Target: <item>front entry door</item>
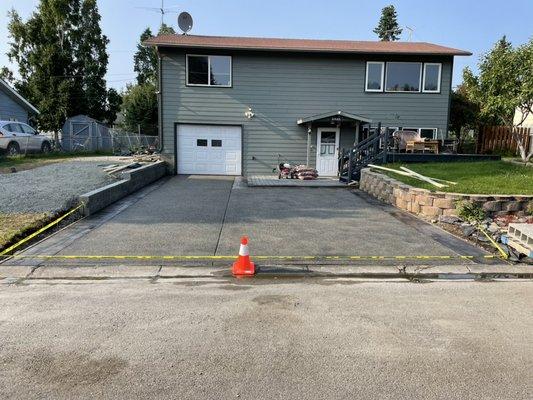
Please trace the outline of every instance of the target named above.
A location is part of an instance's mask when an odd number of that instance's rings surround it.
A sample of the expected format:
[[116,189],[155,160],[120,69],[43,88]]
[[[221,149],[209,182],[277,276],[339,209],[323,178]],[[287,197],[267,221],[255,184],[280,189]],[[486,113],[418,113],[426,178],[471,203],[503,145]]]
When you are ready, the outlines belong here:
[[317,128],[317,159],[316,166],[319,176],[337,176],[338,170],[338,157],[340,128]]

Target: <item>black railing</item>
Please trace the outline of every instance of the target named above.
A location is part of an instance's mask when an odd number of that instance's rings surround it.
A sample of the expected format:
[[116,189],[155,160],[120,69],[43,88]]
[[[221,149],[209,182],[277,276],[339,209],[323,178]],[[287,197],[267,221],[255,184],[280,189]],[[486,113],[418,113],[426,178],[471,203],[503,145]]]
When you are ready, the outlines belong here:
[[382,130],[379,122],[377,127],[372,134],[355,146],[347,150],[342,149],[339,160],[339,177],[340,181],[348,183],[352,181],[359,181],[361,170],[372,163],[379,164],[387,162],[387,154],[391,140],[390,133],[388,128]]

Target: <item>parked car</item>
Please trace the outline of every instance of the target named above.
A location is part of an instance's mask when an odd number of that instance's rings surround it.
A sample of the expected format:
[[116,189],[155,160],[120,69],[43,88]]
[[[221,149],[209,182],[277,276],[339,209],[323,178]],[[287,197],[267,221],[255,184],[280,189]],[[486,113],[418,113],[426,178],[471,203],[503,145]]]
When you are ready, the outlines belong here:
[[38,152],[47,153],[52,150],[52,146],[50,140],[46,137],[39,134],[40,133],[27,124],[19,122],[9,121],[0,121],[0,151],[5,152],[10,156],[14,156],[18,154],[29,152]]

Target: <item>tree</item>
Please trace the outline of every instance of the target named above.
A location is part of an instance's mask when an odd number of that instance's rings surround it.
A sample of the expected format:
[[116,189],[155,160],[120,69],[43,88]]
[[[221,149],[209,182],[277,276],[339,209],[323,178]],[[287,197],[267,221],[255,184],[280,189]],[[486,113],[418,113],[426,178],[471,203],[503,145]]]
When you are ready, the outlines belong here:
[[378,26],[372,31],[377,34],[381,41],[396,41],[400,39],[398,35],[401,35],[402,31],[397,21],[397,14],[394,5],[389,5],[382,9],[381,17],[379,21]]
[[[528,152],[524,138],[519,135],[517,128],[521,126],[529,114],[533,113],[533,79],[531,71],[533,71],[533,39],[518,48],[514,48],[504,35],[490,51],[482,56],[479,63],[479,76],[475,76],[467,67],[463,73],[464,84],[470,100],[478,104],[480,109],[480,116],[490,123],[501,124],[508,127],[517,143],[522,160],[526,163],[533,155],[533,151]],[[522,119],[514,125],[514,115],[517,110],[521,111]]]
[[[150,82],[157,85],[158,77],[158,59],[157,50],[151,47],[147,47],[143,45],[144,41],[154,36],[150,28],[146,28],[144,32],[141,34],[139,42],[137,45],[137,50],[134,56],[134,70],[137,74],[137,83],[140,85]],[[162,24],[158,33],[159,35],[168,34],[175,34],[174,28],[165,24]]]
[[105,78],[109,58],[106,50],[109,40],[102,32],[100,25],[101,18],[98,11],[96,0],[84,0],[81,5],[79,18],[72,34],[73,38],[73,54],[75,61],[75,76],[74,83],[79,95],[77,99],[77,110],[72,110],[72,114],[86,114],[98,120],[104,120],[107,115],[107,105],[108,95]]
[[126,90],[123,96],[123,103],[122,107],[124,115],[124,124],[126,129],[133,132],[137,132],[139,128],[142,133],[156,135],[157,133],[158,104],[155,85],[151,83],[147,83],[140,85],[129,85]]
[[146,30],[141,34],[139,43],[137,45],[137,51],[134,56],[134,70],[137,74],[137,83],[140,85],[150,82],[155,83],[157,74],[157,54],[153,48],[144,46],[143,42],[148,39],[153,37],[150,28],[146,28]]
[[472,129],[476,129],[479,124],[479,105],[469,100],[462,85],[460,85],[451,95],[450,120],[450,129],[455,135],[459,142],[458,148],[462,151],[465,139],[465,132]]
[[0,79],[1,79],[11,84],[14,84],[15,81],[13,73],[10,69],[4,66],[0,68]]
[[80,113],[99,119],[108,118],[109,98],[104,77],[107,71],[108,58],[106,47],[109,41],[102,33],[100,26],[100,18],[96,0],[41,0],[36,9],[27,20],[23,21],[14,9],[9,14],[10,20],[8,28],[11,40],[8,55],[11,61],[17,62],[20,79],[15,84],[17,90],[41,111],[37,119],[40,129],[58,132],[67,118]]
[[107,101],[106,114],[102,121],[106,122],[109,125],[111,125],[116,121],[117,115],[121,108],[123,101],[122,96],[114,88],[110,88],[107,94]]

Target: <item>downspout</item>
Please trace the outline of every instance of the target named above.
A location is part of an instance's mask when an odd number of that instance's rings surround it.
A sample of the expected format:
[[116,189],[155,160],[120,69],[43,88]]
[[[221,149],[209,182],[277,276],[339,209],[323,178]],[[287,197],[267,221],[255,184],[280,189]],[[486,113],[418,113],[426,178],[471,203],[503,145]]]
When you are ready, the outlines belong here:
[[163,111],[162,80],[162,57],[159,51],[159,47],[156,46],[156,50],[158,57],[158,85],[157,92],[158,98],[158,135],[159,147],[157,151],[160,153],[162,153],[164,149],[163,142]]
[[306,166],[309,167],[310,165],[310,157],[311,145],[311,141],[312,125],[310,124],[308,124],[307,129],[307,143],[306,162]]

